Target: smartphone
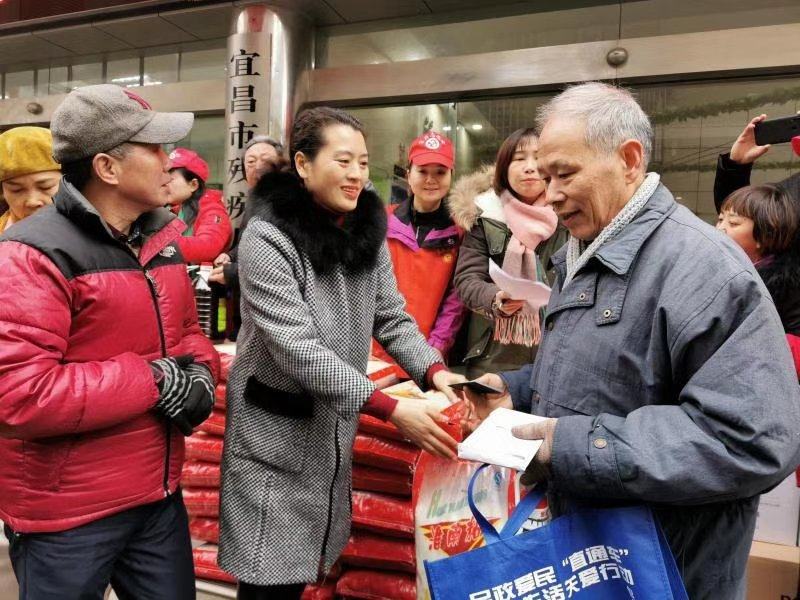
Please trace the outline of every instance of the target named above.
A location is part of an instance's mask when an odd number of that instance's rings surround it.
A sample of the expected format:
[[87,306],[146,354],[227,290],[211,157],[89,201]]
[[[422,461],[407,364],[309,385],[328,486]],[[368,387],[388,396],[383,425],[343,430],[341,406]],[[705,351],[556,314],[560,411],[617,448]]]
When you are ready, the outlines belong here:
[[472,380],[458,383],[450,384],[450,387],[456,390],[460,390],[465,387],[467,387],[475,393],[484,394],[504,394],[503,390]]
[[794,116],[779,118],[760,122],[755,125],[755,140],[757,145],[775,144],[789,142],[794,137],[800,135],[800,115],[794,115]]

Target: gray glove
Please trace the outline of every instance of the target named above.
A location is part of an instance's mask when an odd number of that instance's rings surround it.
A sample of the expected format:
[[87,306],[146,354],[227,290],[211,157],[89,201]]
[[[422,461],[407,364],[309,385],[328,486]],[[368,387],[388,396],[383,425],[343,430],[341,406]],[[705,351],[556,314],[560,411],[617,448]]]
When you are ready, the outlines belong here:
[[521,484],[528,486],[551,479],[553,476],[551,463],[557,419],[550,418],[543,421],[519,426],[512,428],[512,435],[521,439],[542,440],[541,446],[526,468],[520,479]]

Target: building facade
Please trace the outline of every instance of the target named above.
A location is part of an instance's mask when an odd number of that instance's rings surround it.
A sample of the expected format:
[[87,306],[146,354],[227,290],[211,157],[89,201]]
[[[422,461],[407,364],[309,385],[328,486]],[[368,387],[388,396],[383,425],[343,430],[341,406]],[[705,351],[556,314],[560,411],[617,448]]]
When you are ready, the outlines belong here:
[[[436,129],[454,139],[457,176],[492,161],[500,142],[514,129],[531,125],[536,108],[568,83],[594,79],[618,82],[634,89],[657,127],[653,165],[683,204],[705,219],[714,220],[712,193],[716,155],[727,150],[748,119],[764,111],[771,117],[791,115],[800,110],[800,2],[790,0],[658,0],[623,1],[583,0],[520,2],[473,0],[413,0],[403,4],[387,0],[308,0],[265,2],[61,0],[45,3],[32,0],[0,1],[0,130],[19,124],[44,124],[64,94],[77,85],[110,82],[134,87],[161,110],[192,110],[198,117],[190,138],[181,143],[203,154],[211,166],[211,183],[225,188],[233,216],[242,209],[233,187],[240,174],[231,152],[232,139],[261,132],[284,137],[287,118],[306,105],[329,104],[351,109],[367,126],[372,180],[387,200],[401,185],[408,143],[426,129]],[[277,111],[275,97],[253,110],[253,119],[232,120],[231,79],[235,74],[237,50],[230,41],[242,28],[242,14],[253,6],[275,13],[296,42],[275,45],[276,29],[270,32],[271,47],[258,57],[265,61],[271,90],[283,83],[285,107]],[[798,160],[787,145],[774,147],[755,167],[753,182],[782,180],[798,168]],[[293,67],[275,70],[278,48],[289,52]],[[259,126],[236,132],[236,123]],[[282,118],[267,117],[268,106]]]

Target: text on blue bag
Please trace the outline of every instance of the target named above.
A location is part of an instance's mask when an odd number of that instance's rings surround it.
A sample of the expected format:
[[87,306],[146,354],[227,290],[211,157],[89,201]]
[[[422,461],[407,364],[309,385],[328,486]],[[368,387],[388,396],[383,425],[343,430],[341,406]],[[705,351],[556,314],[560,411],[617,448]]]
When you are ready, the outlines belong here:
[[563,574],[561,579],[554,566],[550,566],[526,573],[511,581],[469,594],[468,600],[565,600],[574,596],[584,589],[607,581],[622,580],[631,587],[635,585],[632,572],[622,566],[622,557],[629,555],[628,549],[600,545],[586,548],[571,554],[562,560],[562,567],[569,566],[570,570],[559,569]]

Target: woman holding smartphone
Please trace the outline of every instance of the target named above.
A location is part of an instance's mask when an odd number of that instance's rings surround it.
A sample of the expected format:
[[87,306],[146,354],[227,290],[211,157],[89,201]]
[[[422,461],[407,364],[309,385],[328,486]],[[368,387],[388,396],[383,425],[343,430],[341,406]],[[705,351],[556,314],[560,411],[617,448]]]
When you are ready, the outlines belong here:
[[[738,189],[750,185],[750,178],[753,164],[770,150],[771,145],[759,145],[756,141],[756,127],[768,120],[766,114],[760,114],[749,121],[732,145],[729,153],[720,154],[718,158],[714,186],[714,199],[716,210],[720,212],[723,201],[732,193]],[[786,190],[793,201],[800,204],[800,173],[796,173],[777,183]],[[800,135],[791,140],[794,153],[800,157]]]

